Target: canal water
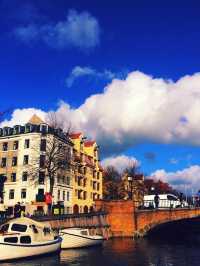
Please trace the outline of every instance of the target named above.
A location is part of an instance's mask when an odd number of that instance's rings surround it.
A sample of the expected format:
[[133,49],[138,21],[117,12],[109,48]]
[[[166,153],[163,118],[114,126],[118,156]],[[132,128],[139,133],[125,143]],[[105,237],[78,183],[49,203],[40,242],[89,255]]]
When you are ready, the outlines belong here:
[[107,240],[102,247],[96,247],[85,249],[63,250],[60,254],[48,256],[27,260],[21,260],[17,262],[1,263],[1,266],[58,266],[62,265],[75,266],[148,266],[200,266],[200,241],[193,241],[193,239],[176,239],[171,240],[165,239],[140,239],[135,241],[132,239],[119,239]]

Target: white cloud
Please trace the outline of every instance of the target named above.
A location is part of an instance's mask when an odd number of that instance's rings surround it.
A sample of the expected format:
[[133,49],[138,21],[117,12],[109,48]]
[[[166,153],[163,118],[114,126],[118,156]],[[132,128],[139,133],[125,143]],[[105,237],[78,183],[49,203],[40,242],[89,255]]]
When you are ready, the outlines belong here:
[[151,174],[153,175],[155,179],[159,179],[166,182],[170,183],[174,188],[187,193],[190,194],[193,192],[197,192],[200,188],[200,166],[196,165],[194,165],[192,166],[179,171],[173,172],[166,172],[165,170],[161,169],[158,170]]
[[77,79],[84,76],[91,76],[108,80],[111,80],[117,76],[118,75],[114,73],[109,70],[104,70],[101,72],[96,70],[96,69],[86,66],[83,67],[79,66],[75,66],[72,70],[69,76],[67,77],[66,82],[67,87],[71,87],[76,79]]
[[111,157],[105,158],[107,159],[102,160],[102,165],[105,167],[110,166],[114,166],[120,173],[124,170],[129,167],[135,166],[139,166],[140,164],[140,162],[135,158],[131,156],[121,155],[113,157]]
[[6,120],[1,123],[0,124],[1,127],[5,126],[9,126],[11,127],[15,125],[22,125],[28,122],[32,116],[32,115],[36,114],[37,115],[43,120],[45,120],[46,114],[45,112],[39,109],[33,108],[26,108],[22,109],[17,109],[13,111],[10,121]]
[[100,32],[100,27],[98,22],[96,18],[89,13],[85,11],[79,13],[75,10],[71,9],[68,13],[66,20],[57,22],[56,24],[45,24],[41,25],[37,24],[31,24],[23,26],[17,27],[14,31],[15,36],[19,39],[24,42],[29,42],[41,40],[48,45],[53,48],[59,49],[63,49],[67,47],[74,47],[82,49],[86,49],[95,47],[99,44]]
[[129,74],[125,80],[115,79],[106,87],[102,93],[93,95],[87,98],[84,103],[77,108],[74,109],[68,104],[61,101],[60,106],[56,112],[58,117],[67,129],[70,121],[74,129],[81,130],[90,137],[96,139],[102,150],[105,156],[120,154],[128,148],[133,147],[135,143],[146,141],[151,141],[159,143],[175,143],[200,146],[200,111],[200,73],[183,77],[176,82],[155,78],[138,71],[134,71]]
[[171,164],[178,164],[179,162],[179,160],[175,158],[170,158],[169,161]]

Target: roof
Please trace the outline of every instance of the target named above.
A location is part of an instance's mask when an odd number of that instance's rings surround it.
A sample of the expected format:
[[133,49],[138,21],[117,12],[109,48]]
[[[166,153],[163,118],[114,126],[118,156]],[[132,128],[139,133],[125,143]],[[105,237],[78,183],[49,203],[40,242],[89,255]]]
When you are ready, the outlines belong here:
[[15,223],[29,225],[33,225],[33,224],[38,227],[44,228],[45,226],[49,226],[49,224],[47,225],[46,223],[46,225],[43,223],[41,223],[32,219],[25,217],[19,217],[21,218],[16,218],[11,220],[8,222],[6,223]]
[[84,144],[85,147],[89,147],[93,146],[96,142],[94,141],[85,141]]
[[69,135],[71,139],[76,139],[81,138],[79,137],[83,134],[80,132],[76,133],[72,133]]
[[30,118],[31,119],[27,122],[32,124],[39,125],[45,123],[40,117],[35,114]]
[[102,166],[99,164],[98,166],[100,171],[103,171],[104,170]]

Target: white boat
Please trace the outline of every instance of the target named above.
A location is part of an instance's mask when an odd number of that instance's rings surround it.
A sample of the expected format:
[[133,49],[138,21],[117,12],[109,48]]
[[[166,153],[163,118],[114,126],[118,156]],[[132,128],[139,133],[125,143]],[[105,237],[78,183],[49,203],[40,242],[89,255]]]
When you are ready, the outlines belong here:
[[73,228],[63,229],[60,232],[60,234],[63,240],[62,241],[61,247],[62,249],[77,248],[93,246],[97,245],[101,245],[103,242],[103,237],[99,235],[92,235],[90,234],[88,229]]
[[12,260],[34,256],[38,256],[44,254],[56,252],[60,250],[62,238],[58,236],[53,232],[49,226],[35,221],[31,219],[24,217],[20,217],[22,218],[17,218],[10,221],[4,224],[0,228],[0,261],[8,260]]

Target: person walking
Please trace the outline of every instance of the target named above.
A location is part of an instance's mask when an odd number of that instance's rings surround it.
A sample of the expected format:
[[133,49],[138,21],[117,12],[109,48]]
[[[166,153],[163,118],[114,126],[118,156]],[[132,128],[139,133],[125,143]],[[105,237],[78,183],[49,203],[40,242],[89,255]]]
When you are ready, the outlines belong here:
[[2,199],[0,201],[0,219],[4,219],[5,218],[6,210],[5,206]]
[[155,208],[157,209],[159,205],[159,201],[160,199],[158,195],[158,193],[156,193],[154,197]]
[[181,207],[183,207],[183,193],[181,191],[179,198]]
[[21,217],[21,206],[19,201],[14,207],[14,217],[17,218]]

